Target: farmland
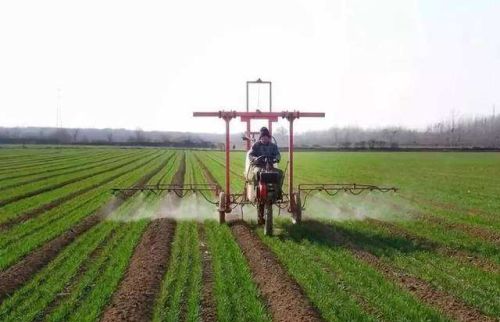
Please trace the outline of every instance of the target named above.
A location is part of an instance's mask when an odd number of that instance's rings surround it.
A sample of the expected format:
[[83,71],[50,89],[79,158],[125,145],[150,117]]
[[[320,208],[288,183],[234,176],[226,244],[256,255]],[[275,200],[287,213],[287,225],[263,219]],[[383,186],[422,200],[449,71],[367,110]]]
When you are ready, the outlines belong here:
[[[261,227],[257,227],[255,212],[248,207],[241,212],[236,208],[228,225],[218,225],[216,208],[198,195],[179,199],[169,192],[158,194],[139,192],[116,196],[110,193],[112,188],[176,183],[224,183],[224,156],[222,152],[160,149],[152,148],[65,147],[23,148],[13,146],[0,148],[0,321],[119,321],[124,319],[162,321],[494,321],[500,318],[500,153],[420,152],[296,152],[295,178],[298,183],[334,182],[378,184],[398,187],[400,192],[385,194],[372,192],[357,196],[341,193],[333,197],[321,194],[310,195],[305,206],[304,222],[294,226],[284,210],[275,219],[275,237],[264,236]],[[232,157],[232,190],[243,190],[244,152],[233,152]],[[281,164],[285,166],[288,158],[284,155]]]

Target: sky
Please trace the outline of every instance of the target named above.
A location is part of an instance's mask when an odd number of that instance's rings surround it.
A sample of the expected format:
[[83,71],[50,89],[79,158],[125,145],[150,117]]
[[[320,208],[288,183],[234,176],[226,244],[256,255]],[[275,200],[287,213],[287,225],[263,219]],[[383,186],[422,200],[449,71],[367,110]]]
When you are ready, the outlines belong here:
[[[90,0],[84,1],[39,1],[8,0],[0,2],[0,126],[57,126],[57,106],[61,108],[61,123],[65,127],[119,128],[174,131],[224,132],[223,121],[215,119],[193,119],[192,111],[245,110],[246,81],[260,79],[273,81],[273,110],[294,110],[326,112],[326,119],[299,119],[295,128],[299,131],[325,129],[335,126],[357,126],[375,128],[394,125],[421,128],[455,114],[462,117],[491,114],[495,104],[500,113],[500,0],[494,0],[376,0],[299,0],[125,1]],[[266,89],[251,88],[251,108],[267,109]],[[242,122],[232,121],[232,131],[241,131]]]

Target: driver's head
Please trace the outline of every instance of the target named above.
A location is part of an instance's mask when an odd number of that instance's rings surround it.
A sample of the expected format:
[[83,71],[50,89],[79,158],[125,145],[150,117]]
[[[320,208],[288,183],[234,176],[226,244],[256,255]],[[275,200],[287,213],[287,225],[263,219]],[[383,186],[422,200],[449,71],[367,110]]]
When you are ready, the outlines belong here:
[[271,140],[271,136],[269,131],[266,127],[262,127],[260,130],[260,134],[259,139],[263,144],[268,144]]

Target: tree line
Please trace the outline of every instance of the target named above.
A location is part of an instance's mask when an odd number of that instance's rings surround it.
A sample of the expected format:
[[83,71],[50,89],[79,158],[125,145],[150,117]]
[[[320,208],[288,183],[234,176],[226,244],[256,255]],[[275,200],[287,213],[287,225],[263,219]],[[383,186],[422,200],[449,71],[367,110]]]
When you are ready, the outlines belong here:
[[[453,115],[450,119],[430,125],[425,129],[421,130],[409,129],[397,126],[375,129],[364,129],[356,126],[342,127],[333,127],[327,130],[300,133],[295,136],[295,145],[299,148],[315,149],[320,148],[349,149],[361,150],[368,149],[417,149],[421,148],[438,149],[500,149],[500,117],[495,115],[478,117],[458,118]],[[83,144],[106,145],[136,145],[219,149],[224,146],[225,136],[221,134],[163,131],[144,131],[139,128],[134,130],[120,129],[51,128],[45,127],[24,127],[4,128],[0,127],[0,144]],[[278,144],[282,147],[288,147],[288,133],[286,127],[277,127],[273,134]],[[243,149],[246,143],[241,140],[241,133],[234,133],[231,137],[232,149]]]
[[[306,132],[296,136],[295,141],[296,146],[309,148],[322,147],[328,147],[344,149],[390,149],[413,148],[437,148],[466,149],[500,149],[500,117],[493,115],[490,116],[458,119],[454,117],[447,120],[430,125],[425,130],[417,130],[396,126],[377,129],[364,129],[356,126],[344,127],[333,127],[327,130]],[[280,146],[287,146],[287,129],[280,128],[275,131],[274,135]]]

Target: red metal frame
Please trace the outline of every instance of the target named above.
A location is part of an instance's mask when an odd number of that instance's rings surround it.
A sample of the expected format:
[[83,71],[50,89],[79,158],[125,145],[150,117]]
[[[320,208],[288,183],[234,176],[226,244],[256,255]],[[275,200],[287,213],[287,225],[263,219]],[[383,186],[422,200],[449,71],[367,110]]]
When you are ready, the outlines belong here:
[[[216,117],[221,118],[226,122],[225,151],[225,161],[226,165],[225,180],[226,208],[229,208],[230,198],[230,121],[234,118],[240,118],[242,122],[247,122],[247,133],[250,133],[251,123],[251,119],[267,119],[269,124],[273,122],[277,122],[280,117],[289,120],[289,197],[292,203],[294,190],[293,185],[293,173],[294,133],[294,129],[293,125],[295,120],[304,117],[325,117],[325,113],[319,112],[281,111],[283,112],[248,112],[226,111],[220,111],[216,112],[194,112],[193,117]],[[250,148],[250,142],[247,140],[247,152]]]
[[[249,91],[250,85],[264,85],[268,86],[269,92],[269,112],[272,112],[272,82],[270,81],[264,81],[260,78],[255,81],[247,81],[246,84],[246,112],[249,112]],[[272,135],[273,126],[273,122],[275,122],[276,121],[268,120],[268,129],[271,135]],[[247,124],[247,135],[250,136],[250,130],[251,128],[250,121],[249,119],[245,121]],[[251,142],[247,141],[247,145],[246,143],[247,150],[249,150],[251,146]]]

